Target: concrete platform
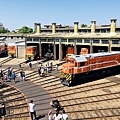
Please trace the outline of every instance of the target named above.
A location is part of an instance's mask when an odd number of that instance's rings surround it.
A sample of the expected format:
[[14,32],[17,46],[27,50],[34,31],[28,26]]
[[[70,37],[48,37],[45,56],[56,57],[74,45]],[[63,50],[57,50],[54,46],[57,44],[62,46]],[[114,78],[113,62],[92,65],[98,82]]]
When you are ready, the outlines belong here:
[[21,63],[25,61],[24,57],[23,59],[15,58],[4,64],[5,65],[17,65],[19,60],[20,64]]

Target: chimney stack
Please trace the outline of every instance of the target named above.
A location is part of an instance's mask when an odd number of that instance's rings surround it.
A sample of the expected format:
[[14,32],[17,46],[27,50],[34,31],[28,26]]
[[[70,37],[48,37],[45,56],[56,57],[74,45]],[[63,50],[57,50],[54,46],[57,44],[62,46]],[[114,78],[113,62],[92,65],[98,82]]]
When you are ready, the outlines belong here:
[[74,22],[74,33],[78,33],[78,26],[79,22]]
[[39,23],[35,23],[36,27],[36,33],[39,34],[41,33],[41,24]]
[[34,30],[36,34],[37,28],[37,23],[34,23]]
[[111,19],[111,22],[110,33],[115,33],[116,29],[116,23],[117,19]]
[[96,25],[96,21],[91,21],[91,33],[95,33]]
[[56,32],[56,23],[52,23],[52,34],[55,34]]

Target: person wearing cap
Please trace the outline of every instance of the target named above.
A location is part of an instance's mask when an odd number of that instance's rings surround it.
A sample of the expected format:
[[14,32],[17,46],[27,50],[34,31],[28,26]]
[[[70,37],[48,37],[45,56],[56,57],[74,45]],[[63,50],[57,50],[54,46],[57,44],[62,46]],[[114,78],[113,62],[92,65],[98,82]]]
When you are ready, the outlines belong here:
[[55,111],[59,111],[64,109],[61,105],[58,99],[54,99],[54,100],[50,102],[50,104],[54,109]]

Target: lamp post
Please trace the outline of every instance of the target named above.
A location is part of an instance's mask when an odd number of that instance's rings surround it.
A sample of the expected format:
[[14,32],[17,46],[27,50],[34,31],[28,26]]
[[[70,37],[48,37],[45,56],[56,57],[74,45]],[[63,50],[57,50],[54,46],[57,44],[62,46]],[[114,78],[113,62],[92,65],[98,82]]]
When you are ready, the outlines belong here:
[[6,28],[7,32],[7,43],[8,41],[8,28]]

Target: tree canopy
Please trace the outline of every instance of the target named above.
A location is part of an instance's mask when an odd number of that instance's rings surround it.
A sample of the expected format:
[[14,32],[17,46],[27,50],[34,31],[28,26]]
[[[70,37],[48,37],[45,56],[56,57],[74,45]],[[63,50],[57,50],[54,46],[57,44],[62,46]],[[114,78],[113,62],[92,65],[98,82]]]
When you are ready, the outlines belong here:
[[33,29],[26,26],[24,26],[18,30],[18,33],[32,33],[33,31]]
[[5,27],[0,27],[0,33],[4,33],[11,32],[9,30],[4,28]]
[[85,24],[81,24],[81,27],[87,27],[87,25]]

